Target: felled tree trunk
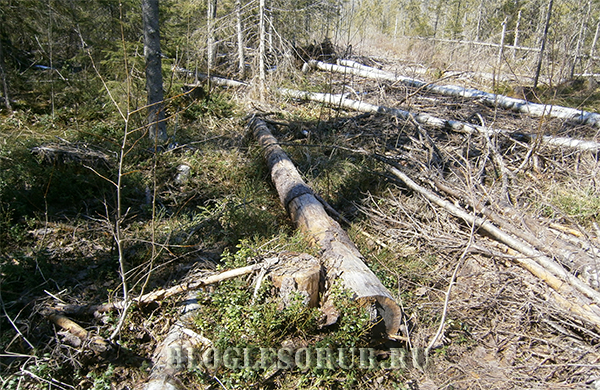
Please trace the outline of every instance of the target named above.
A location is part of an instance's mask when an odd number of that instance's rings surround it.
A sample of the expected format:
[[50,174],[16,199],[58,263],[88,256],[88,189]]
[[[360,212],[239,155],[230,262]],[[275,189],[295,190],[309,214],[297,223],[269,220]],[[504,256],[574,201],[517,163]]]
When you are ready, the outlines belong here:
[[305,232],[322,250],[321,258],[329,280],[340,279],[344,287],[352,291],[356,299],[367,304],[375,304],[378,314],[383,320],[387,334],[393,336],[399,331],[402,312],[390,293],[363,261],[363,257],[340,225],[328,216],[323,206],[314,195],[312,190],[302,179],[294,165],[273,136],[264,121],[255,118],[250,121],[250,127],[262,148],[281,202],[298,228]]
[[[386,114],[405,119],[412,117],[415,121],[423,125],[443,129],[450,129],[457,132],[478,133],[486,133],[489,135],[500,133],[510,135],[514,133],[506,130],[485,127],[454,120],[446,120],[422,113],[413,113],[399,109],[375,105],[365,102],[347,99],[345,95],[308,92],[281,88],[278,91],[285,96],[300,99],[304,99],[328,104],[332,106],[364,112]],[[546,144],[561,147],[571,148],[583,151],[596,151],[600,150],[600,143],[596,142],[562,137],[519,133],[520,137],[524,137],[533,140],[541,136],[541,141]]]
[[570,120],[596,127],[600,127],[600,114],[562,106],[532,103],[525,100],[487,92],[471,88],[467,88],[454,85],[444,85],[430,84],[420,80],[383,71],[346,60],[341,60],[340,63],[347,66],[336,65],[313,60],[310,60],[308,66],[316,69],[347,74],[393,82],[397,82],[417,88],[422,88],[432,92],[448,96],[478,99],[489,105],[498,107],[538,117],[552,117]]

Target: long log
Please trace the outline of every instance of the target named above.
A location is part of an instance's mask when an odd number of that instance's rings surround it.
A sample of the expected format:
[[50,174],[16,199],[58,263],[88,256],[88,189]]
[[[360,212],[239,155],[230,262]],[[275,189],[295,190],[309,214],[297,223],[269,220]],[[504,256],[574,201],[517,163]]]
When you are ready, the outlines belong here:
[[[492,129],[484,126],[480,126],[453,120],[446,120],[422,113],[413,113],[399,109],[375,105],[355,100],[347,99],[345,94],[331,94],[308,92],[282,88],[277,89],[282,95],[293,98],[314,101],[324,103],[332,106],[364,112],[371,113],[380,113],[398,117],[404,119],[411,117],[417,122],[423,125],[443,129],[448,129],[459,132],[476,133],[486,133],[489,135],[500,133],[508,135],[517,134],[533,140],[541,136],[534,134],[515,133],[504,129]],[[592,141],[588,141],[568,138],[543,135],[540,142],[553,146],[570,148],[585,151],[596,151],[600,150],[600,143]]]
[[254,117],[250,122],[249,126],[263,150],[266,161],[271,172],[271,178],[278,192],[282,204],[296,225],[312,239],[321,249],[321,256],[329,280],[339,278],[344,287],[352,291],[356,299],[368,303],[375,303],[379,314],[383,320],[387,334],[391,336],[396,335],[400,327],[402,311],[390,293],[363,261],[363,257],[345,232],[338,223],[329,217],[323,206],[314,195],[312,190],[303,180],[290,159],[279,145],[264,121]]
[[355,67],[351,67],[332,64],[311,60],[308,64],[312,67],[317,69],[346,74],[351,74],[363,77],[402,83],[406,85],[418,88],[423,88],[429,91],[449,96],[454,96],[463,98],[478,99],[489,105],[495,106],[521,113],[527,114],[538,117],[552,117],[570,120],[580,123],[596,127],[600,127],[600,114],[572,108],[555,105],[533,103],[523,99],[519,99],[497,94],[486,92],[472,88],[467,88],[454,85],[443,85],[429,84],[421,80],[394,74],[365,66]]

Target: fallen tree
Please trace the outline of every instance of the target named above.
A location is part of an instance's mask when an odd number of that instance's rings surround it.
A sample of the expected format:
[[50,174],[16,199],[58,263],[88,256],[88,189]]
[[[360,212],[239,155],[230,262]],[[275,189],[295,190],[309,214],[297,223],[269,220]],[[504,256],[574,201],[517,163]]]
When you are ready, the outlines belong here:
[[442,85],[430,84],[418,79],[397,75],[361,65],[357,66],[347,60],[341,63],[353,66],[346,66],[331,64],[313,60],[308,62],[308,66],[316,69],[355,75],[363,77],[402,83],[411,87],[420,88],[439,94],[480,100],[487,104],[518,112],[540,117],[552,117],[565,119],[600,128],[600,114],[567,107],[534,103],[524,100],[482,91],[472,88],[468,88],[452,85]]
[[321,259],[324,264],[328,281],[330,286],[335,279],[340,279],[344,287],[352,291],[358,301],[375,306],[385,325],[385,332],[390,336],[395,336],[400,328],[402,312],[390,293],[363,261],[363,257],[340,225],[328,216],[322,204],[315,196],[312,190],[303,180],[290,159],[279,145],[264,121],[255,117],[250,121],[249,126],[263,150],[266,161],[271,173],[271,178],[276,187],[282,204],[298,228],[305,232],[321,250]]
[[435,128],[448,129],[458,132],[479,133],[491,135],[493,134],[502,133],[510,136],[514,135],[520,138],[524,137],[534,142],[540,138],[542,143],[554,146],[571,148],[583,151],[595,151],[600,150],[600,143],[591,141],[543,135],[517,133],[511,131],[499,129],[493,129],[486,127],[453,120],[446,120],[422,113],[413,113],[395,108],[374,105],[369,103],[348,99],[345,94],[330,94],[301,91],[283,88],[277,89],[282,95],[293,98],[307,100],[324,103],[332,106],[369,113],[378,113],[390,115],[405,119],[413,118],[417,123]]

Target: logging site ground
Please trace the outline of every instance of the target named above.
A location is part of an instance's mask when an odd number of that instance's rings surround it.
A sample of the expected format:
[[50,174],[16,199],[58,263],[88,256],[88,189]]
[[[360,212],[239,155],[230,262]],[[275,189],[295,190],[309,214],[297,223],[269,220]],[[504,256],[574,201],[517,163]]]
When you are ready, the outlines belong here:
[[[342,57],[349,50],[325,43],[305,49],[309,59],[331,63],[344,58],[374,69],[374,79],[351,73],[302,68],[299,59],[267,75],[266,92],[253,80],[244,86],[203,85],[202,93],[180,92],[187,76],[169,73],[172,91],[166,102],[169,141],[157,145],[147,137],[140,109],[121,117],[115,105],[143,106],[143,94],[129,98],[124,86],[98,83],[96,90],[78,91],[78,102],[70,100],[76,81],[52,94],[66,105],[59,107],[30,95],[15,96],[14,111],[0,113],[0,304],[0,379],[6,389],[127,389],[162,388],[241,389],[600,389],[600,330],[598,264],[600,257],[598,124],[551,116],[553,108],[538,116],[506,109],[481,99],[443,95],[432,90],[431,85],[459,85],[545,104],[599,112],[600,93],[594,80],[582,77],[559,82],[545,80],[536,90],[511,78],[516,73],[504,68],[505,79],[460,71],[465,57],[442,63],[420,46],[385,47],[365,44],[360,55]],[[281,201],[262,148],[249,122],[265,124],[301,176],[356,247],[362,259],[402,313],[395,334],[385,332],[380,303],[358,297],[324,259],[316,237],[285,211],[296,198]],[[292,259],[317,264],[319,279],[315,306],[298,283],[279,282],[272,270]],[[376,70],[424,81],[421,87],[378,77]],[[289,90],[330,94],[321,101],[289,97]],[[174,333],[185,336],[185,346],[162,351]],[[384,108],[355,110],[340,104],[350,100]],[[231,269],[240,271],[235,277],[222,276]],[[390,108],[412,113],[404,117]]]

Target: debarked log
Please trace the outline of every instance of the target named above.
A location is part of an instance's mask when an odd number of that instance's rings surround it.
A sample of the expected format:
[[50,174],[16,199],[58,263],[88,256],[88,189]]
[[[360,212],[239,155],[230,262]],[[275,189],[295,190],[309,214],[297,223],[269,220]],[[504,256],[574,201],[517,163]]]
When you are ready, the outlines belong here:
[[385,114],[405,119],[412,117],[416,122],[422,125],[442,129],[447,129],[458,132],[472,133],[478,133],[491,135],[500,133],[509,136],[519,136],[519,138],[526,138],[533,141],[540,137],[542,143],[553,146],[570,148],[585,151],[596,151],[600,150],[600,143],[596,142],[569,138],[543,135],[516,133],[507,130],[491,128],[454,120],[447,120],[435,117],[431,115],[423,113],[414,113],[399,109],[375,105],[365,102],[348,99],[345,94],[332,94],[309,92],[281,88],[277,90],[283,95],[291,98],[315,101],[327,104],[336,107],[369,113],[376,113]]
[[378,313],[382,318],[387,334],[392,336],[396,334],[400,328],[402,312],[399,306],[394,300],[391,294],[372,271],[365,264],[359,251],[339,224],[329,217],[323,206],[315,196],[312,190],[303,180],[291,160],[279,145],[264,121],[254,117],[248,125],[261,146],[282,204],[298,228],[307,234],[321,250],[321,259],[324,265],[327,278],[331,281],[337,279],[341,280],[343,286],[353,292],[356,299],[360,302],[375,304]]

